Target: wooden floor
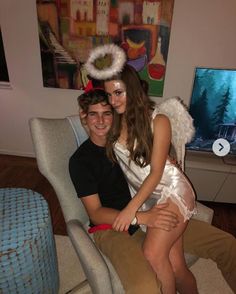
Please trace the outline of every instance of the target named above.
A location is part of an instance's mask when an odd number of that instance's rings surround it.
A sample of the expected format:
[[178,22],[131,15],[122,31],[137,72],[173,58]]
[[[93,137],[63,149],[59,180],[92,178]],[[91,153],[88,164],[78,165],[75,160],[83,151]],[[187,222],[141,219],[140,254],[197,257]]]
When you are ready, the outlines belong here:
[[54,233],[61,235],[66,235],[66,228],[64,219],[61,210],[60,206],[55,193],[52,187],[44,176],[41,175],[37,167],[36,160],[33,158],[14,156],[0,155],[0,188],[9,187],[13,187],[26,188],[31,189],[43,195],[47,201],[50,209]]
[[[52,218],[53,228],[55,234],[66,235],[66,228],[63,216],[61,211],[60,206],[55,193],[53,189],[47,180],[40,173],[37,167],[36,160],[33,158],[15,156],[3,155],[0,154],[0,188],[9,187],[15,187],[26,188],[31,189],[43,195],[48,202]],[[232,234],[236,237],[236,204],[228,204],[209,202],[201,202],[215,210],[214,213],[213,224],[218,227]]]

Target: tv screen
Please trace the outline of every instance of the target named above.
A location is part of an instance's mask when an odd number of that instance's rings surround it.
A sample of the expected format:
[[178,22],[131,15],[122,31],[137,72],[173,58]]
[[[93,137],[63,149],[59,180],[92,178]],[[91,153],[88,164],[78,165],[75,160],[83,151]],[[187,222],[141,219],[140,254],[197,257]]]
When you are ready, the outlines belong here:
[[194,124],[196,131],[194,139],[186,146],[188,150],[208,151],[212,152],[212,146],[215,140],[221,138],[226,139],[230,144],[230,154],[236,155],[236,69],[221,69],[196,67],[195,74],[189,111],[194,120]]

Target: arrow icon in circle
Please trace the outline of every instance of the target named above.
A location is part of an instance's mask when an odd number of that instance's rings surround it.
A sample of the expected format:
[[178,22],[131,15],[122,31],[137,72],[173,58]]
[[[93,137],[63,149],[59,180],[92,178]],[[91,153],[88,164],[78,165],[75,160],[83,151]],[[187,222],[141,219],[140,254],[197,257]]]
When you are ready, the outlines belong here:
[[220,142],[219,144],[221,148],[218,150],[221,151],[224,147]]
[[218,156],[226,156],[230,151],[230,144],[227,140],[223,138],[218,138],[220,139],[215,140],[212,146],[212,149],[214,153]]

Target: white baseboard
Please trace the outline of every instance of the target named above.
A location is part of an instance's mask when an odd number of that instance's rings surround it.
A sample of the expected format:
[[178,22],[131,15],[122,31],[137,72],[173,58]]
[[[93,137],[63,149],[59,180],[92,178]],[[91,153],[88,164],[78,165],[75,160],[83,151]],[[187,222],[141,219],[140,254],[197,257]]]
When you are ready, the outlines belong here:
[[0,154],[8,155],[19,156],[27,157],[31,157],[35,158],[35,154],[30,152],[21,152],[12,150],[8,150],[0,149]]

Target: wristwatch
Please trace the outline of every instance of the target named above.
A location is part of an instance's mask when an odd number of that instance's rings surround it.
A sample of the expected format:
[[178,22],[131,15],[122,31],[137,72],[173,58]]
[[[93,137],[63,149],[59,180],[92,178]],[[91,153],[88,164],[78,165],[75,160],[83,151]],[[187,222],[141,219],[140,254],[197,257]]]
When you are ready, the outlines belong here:
[[131,221],[131,225],[137,225],[138,224],[138,220],[136,216],[135,216],[133,220]]

